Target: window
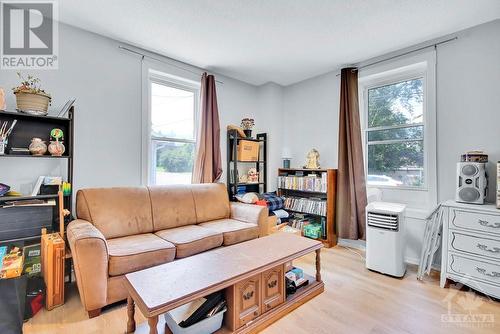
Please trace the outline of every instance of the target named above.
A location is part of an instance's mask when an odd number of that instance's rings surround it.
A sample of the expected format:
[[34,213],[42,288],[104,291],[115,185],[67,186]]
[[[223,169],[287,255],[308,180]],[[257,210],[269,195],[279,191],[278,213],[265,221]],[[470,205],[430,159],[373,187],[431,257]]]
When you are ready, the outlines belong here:
[[149,85],[150,99],[150,139],[149,184],[157,185],[170,184],[190,184],[191,180],[194,158],[197,108],[198,104],[198,88],[194,85],[184,85],[152,77]]
[[374,186],[405,187],[423,188],[426,184],[426,179],[424,143],[424,75],[395,81],[375,84],[366,88],[365,95],[366,124],[365,129],[365,149],[367,168],[367,184]]

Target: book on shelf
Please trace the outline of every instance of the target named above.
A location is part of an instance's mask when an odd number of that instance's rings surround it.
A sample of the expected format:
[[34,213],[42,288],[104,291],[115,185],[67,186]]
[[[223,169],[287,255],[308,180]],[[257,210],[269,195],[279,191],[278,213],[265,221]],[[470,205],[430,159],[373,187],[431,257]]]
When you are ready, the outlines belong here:
[[304,176],[293,175],[289,176],[278,176],[278,188],[284,189],[304,191],[315,192],[327,192],[327,173],[322,171],[321,175],[311,174]]
[[313,198],[288,197],[285,197],[284,208],[289,210],[323,216],[326,216],[327,210],[327,203],[325,200]]
[[326,239],[326,217],[311,216],[304,214],[294,213],[288,221],[288,226],[301,232],[301,235],[315,239]]

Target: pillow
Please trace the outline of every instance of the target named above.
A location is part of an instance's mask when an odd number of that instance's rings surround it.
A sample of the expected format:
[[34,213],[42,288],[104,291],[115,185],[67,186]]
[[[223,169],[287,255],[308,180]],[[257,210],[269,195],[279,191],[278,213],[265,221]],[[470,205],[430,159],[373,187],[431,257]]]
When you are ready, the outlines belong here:
[[240,194],[235,196],[238,201],[249,204],[253,204],[258,201],[258,197],[256,193],[249,192],[251,193]]

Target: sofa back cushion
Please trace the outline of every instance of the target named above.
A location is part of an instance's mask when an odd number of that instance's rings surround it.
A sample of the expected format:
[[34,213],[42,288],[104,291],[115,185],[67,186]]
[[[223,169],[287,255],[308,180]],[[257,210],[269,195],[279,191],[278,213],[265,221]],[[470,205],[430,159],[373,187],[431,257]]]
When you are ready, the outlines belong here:
[[216,183],[211,184],[197,184],[191,185],[195,206],[197,221],[199,223],[220,219],[229,218],[230,214],[230,205],[227,190],[224,184]]
[[197,222],[196,217],[195,205],[191,189],[192,185],[169,185],[167,186],[150,186],[149,189],[150,193],[152,210],[154,231],[158,231],[166,229],[184,226],[194,224]]
[[143,187],[129,187],[125,188],[97,188],[83,189],[78,191],[76,201],[78,218],[86,220],[92,223],[107,239],[145,233],[149,233],[153,231],[153,227],[150,196],[147,188]]

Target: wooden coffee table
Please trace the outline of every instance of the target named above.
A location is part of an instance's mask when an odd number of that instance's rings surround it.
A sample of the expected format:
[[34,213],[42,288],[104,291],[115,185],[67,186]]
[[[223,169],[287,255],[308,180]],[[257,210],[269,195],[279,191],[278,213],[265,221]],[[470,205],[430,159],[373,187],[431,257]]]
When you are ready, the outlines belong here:
[[[127,333],[136,331],[134,316],[136,304],[148,321],[150,334],[167,331],[164,325],[158,326],[159,316],[181,305],[220,290],[225,290],[228,309],[224,317],[223,327],[217,333],[252,333],[261,330],[310,299],[324,291],[324,284],[321,279],[320,268],[320,250],[323,246],[322,242],[286,233],[278,233],[272,235],[217,249],[126,275],[125,285],[129,293],[127,309],[128,316]],[[285,290],[285,264],[311,252],[316,252],[316,277],[305,275],[310,283],[287,298]]]

